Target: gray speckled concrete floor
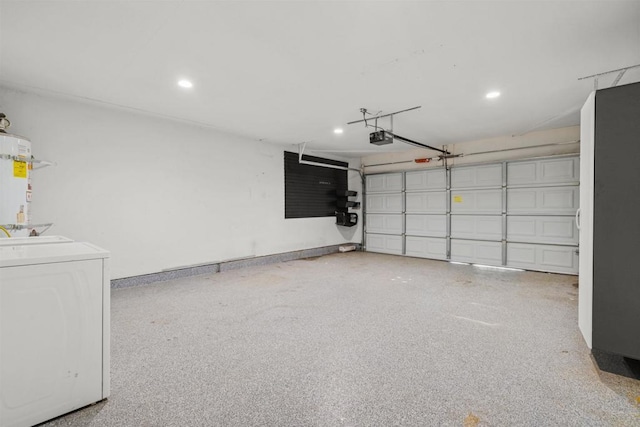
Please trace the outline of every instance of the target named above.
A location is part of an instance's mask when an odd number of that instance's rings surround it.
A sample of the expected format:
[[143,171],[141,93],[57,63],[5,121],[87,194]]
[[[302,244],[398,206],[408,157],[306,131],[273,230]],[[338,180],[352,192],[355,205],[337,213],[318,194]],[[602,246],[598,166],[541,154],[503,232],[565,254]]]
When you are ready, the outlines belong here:
[[577,329],[577,277],[529,272],[502,272],[421,259],[351,252],[116,290],[112,291],[112,393],[110,399],[47,423],[46,426],[290,426],[414,426],[602,426],[640,426],[640,381],[599,370]]

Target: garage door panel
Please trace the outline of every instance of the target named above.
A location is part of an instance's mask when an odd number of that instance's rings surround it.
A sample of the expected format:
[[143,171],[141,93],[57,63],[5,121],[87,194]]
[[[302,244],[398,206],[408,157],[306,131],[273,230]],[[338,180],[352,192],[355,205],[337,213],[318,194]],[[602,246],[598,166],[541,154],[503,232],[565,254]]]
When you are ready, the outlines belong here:
[[403,178],[402,173],[392,173],[390,174],[386,174],[368,175],[366,178],[366,189],[367,193],[384,192],[400,192],[403,188]]
[[507,213],[511,213],[561,215],[574,215],[579,205],[579,186],[564,186],[561,187],[521,188],[515,189],[509,188],[507,191]]
[[537,194],[536,189],[516,190],[509,189],[507,195],[507,213],[520,211],[525,212],[535,212],[537,207]]
[[561,210],[567,209],[574,213],[579,206],[577,194],[579,190],[576,186],[573,188],[562,188],[564,189],[555,188],[542,190],[538,193],[541,195],[541,201],[540,205],[542,209]]
[[403,237],[399,236],[379,234],[373,234],[367,233],[366,240],[366,250],[370,252],[386,253],[391,254],[402,255],[403,251]]
[[579,234],[573,216],[509,216],[507,219],[507,240],[512,241],[539,243],[549,243],[558,244],[577,245],[579,240]]
[[486,187],[502,187],[502,164],[490,164],[488,165],[466,167],[459,167],[451,169],[451,188],[463,188]]
[[545,245],[537,244],[515,243],[507,243],[507,266],[512,267],[543,271],[571,274],[578,274],[578,255],[574,246]]
[[507,168],[507,185],[526,184],[534,184],[537,180],[537,167],[536,162],[532,161],[530,162],[526,162],[508,163]]
[[540,179],[542,183],[564,183],[579,182],[579,157],[573,158],[545,160],[540,162]]
[[446,173],[445,169],[433,169],[435,170],[414,171],[406,173],[406,191],[442,190],[446,190]]
[[451,260],[462,262],[476,263],[499,266],[502,265],[502,243],[498,242],[490,242],[466,240],[451,239]]
[[406,255],[416,257],[445,260],[446,258],[446,238],[440,238],[424,237],[406,236]]
[[432,215],[406,214],[406,235],[419,236],[446,237],[447,229],[447,219],[446,215]]
[[494,190],[483,190],[451,191],[451,213],[457,213],[482,214],[500,214],[502,211],[502,190],[498,189]]
[[451,237],[461,239],[494,240],[502,240],[502,216],[494,216],[456,215],[452,215],[451,220]]
[[393,234],[399,235],[403,233],[403,214],[366,214],[366,227],[368,233]]
[[437,192],[406,193],[406,213],[446,213],[446,203],[447,197],[446,192],[442,191]]
[[392,193],[390,194],[368,194],[366,197],[366,204],[367,212],[372,213],[403,213],[403,193]]
[[579,157],[572,157],[570,158],[551,159],[519,162],[511,162],[507,164],[507,183],[509,186],[514,185],[537,185],[579,183]]

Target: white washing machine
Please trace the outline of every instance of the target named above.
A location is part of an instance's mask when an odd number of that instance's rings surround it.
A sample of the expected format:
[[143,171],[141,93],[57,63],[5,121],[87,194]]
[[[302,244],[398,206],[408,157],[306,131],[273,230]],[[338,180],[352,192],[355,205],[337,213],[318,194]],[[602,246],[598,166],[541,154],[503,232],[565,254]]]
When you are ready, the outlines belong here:
[[32,426],[106,398],[110,391],[110,297],[109,252],[88,243],[75,242],[61,236],[0,239],[0,427]]

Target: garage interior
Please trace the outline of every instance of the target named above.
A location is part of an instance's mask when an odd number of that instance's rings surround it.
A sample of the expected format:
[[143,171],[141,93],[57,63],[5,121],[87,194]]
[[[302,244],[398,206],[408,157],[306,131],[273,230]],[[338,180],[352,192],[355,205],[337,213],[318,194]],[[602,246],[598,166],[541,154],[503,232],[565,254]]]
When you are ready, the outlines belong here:
[[[5,133],[31,141],[27,210],[0,222],[9,237],[0,239],[1,367],[1,425],[416,425],[640,425],[640,285],[633,258],[640,233],[632,187],[638,181],[640,92],[640,1],[289,2],[285,1],[228,2],[20,1],[0,1],[0,112],[6,114]],[[6,243],[23,231],[87,242],[109,252],[105,276],[111,305],[102,321],[109,358],[106,397],[31,422],[35,408],[21,392],[54,401],[73,386],[52,366],[48,374],[15,374],[15,337],[29,329],[6,313],[22,312],[21,323],[41,318],[34,308],[15,306],[11,290],[17,248]],[[1,153],[12,178],[20,179],[16,158]],[[21,384],[20,393],[5,385]]]

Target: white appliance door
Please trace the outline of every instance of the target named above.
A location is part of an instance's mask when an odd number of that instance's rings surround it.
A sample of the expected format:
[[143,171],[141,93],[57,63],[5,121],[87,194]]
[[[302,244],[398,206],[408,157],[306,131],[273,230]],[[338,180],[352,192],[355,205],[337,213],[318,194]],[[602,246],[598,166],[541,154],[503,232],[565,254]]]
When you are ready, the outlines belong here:
[[102,377],[103,259],[87,260],[0,268],[0,426],[29,426],[58,416],[102,399]]

